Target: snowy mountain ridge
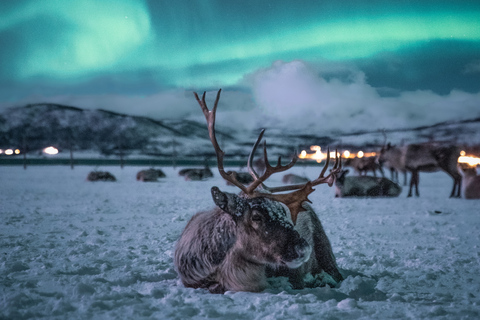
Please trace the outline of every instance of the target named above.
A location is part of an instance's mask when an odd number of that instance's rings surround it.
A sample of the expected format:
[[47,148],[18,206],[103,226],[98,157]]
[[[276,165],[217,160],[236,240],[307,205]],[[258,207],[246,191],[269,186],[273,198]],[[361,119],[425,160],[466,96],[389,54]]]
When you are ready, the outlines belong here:
[[[93,110],[55,104],[39,103],[5,110],[0,116],[0,148],[21,148],[30,152],[40,150],[51,144],[61,149],[92,150],[105,155],[122,153],[163,157],[177,153],[190,157],[214,157],[205,124],[190,120],[158,120],[146,117],[129,115],[99,109]],[[370,131],[333,133],[328,136],[319,136],[305,132],[294,132],[278,129],[268,129],[265,135],[271,155],[290,155],[293,150],[308,149],[312,145],[328,146],[342,149],[349,148],[354,150],[362,148],[376,150],[385,142],[385,133],[389,142],[397,144],[436,141],[466,145],[480,145],[480,118],[468,120],[444,122],[422,127],[377,131]],[[226,156],[246,157],[260,130],[247,134],[217,125],[217,137],[221,145],[227,152]]]

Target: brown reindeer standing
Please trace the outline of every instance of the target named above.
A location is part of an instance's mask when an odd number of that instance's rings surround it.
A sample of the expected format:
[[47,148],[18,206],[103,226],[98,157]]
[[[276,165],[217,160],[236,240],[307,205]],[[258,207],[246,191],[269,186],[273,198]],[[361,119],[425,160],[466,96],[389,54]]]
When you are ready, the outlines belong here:
[[441,170],[451,176],[454,182],[450,197],[460,197],[460,191],[462,177],[458,171],[457,167],[457,163],[460,153],[460,149],[456,146],[440,146],[428,143],[429,144],[412,144],[400,147],[393,146],[388,144],[382,148],[378,159],[380,163],[386,162],[393,163],[399,163],[400,168],[402,165],[406,170],[411,172],[411,176],[408,197],[412,197],[412,188],[415,187],[415,195],[419,196],[418,186],[419,182],[419,172],[433,172]]
[[360,158],[356,157],[354,158],[349,158],[344,161],[344,166],[349,166],[353,168],[356,173],[360,176],[367,175],[368,171],[372,171],[375,178],[376,176],[376,171],[379,170],[382,177],[384,177],[384,173],[381,164],[377,161],[376,157],[364,157]]
[[[288,276],[294,288],[301,288],[309,284],[304,282],[305,276],[310,273],[316,281],[336,285],[343,278],[337,267],[330,243],[317,216],[311,207],[304,203],[308,201],[308,195],[313,191],[313,186],[326,183],[330,186],[335,182],[335,174],[341,169],[341,160],[337,158],[331,173],[324,176],[331,158],[327,157],[327,162],[317,179],[302,184],[272,188],[267,187],[264,183],[272,174],[286,171],[295,165],[296,157],[288,165],[282,165],[279,157],[277,166],[273,166],[268,162],[265,143],[264,148],[265,171],[260,177],[253,167],[253,156],[265,132],[261,132],[249,156],[247,166],[253,180],[248,186],[238,182],[236,172],[225,171],[223,163],[224,151],[220,148],[215,135],[215,115],[221,90],[219,90],[212,111],[208,109],[205,102],[205,92],[201,100],[194,94],[207,120],[209,135],[217,156],[218,171],[223,178],[239,188],[242,192],[238,195],[221,191],[215,186],[211,191],[216,208],[198,213],[191,218],[177,243],[174,256],[175,267],[183,284],[187,287],[208,289],[211,293],[222,293],[226,291],[262,291],[266,286],[267,273],[274,276]],[[283,191],[292,191],[288,193],[277,194]]]

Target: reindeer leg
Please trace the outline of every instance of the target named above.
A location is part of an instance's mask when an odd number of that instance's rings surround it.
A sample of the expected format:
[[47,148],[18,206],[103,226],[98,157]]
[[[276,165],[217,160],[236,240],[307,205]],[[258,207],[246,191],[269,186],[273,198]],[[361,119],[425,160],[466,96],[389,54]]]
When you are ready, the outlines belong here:
[[415,193],[418,198],[419,196],[418,186],[419,184],[419,173],[420,172],[416,171],[415,187]]
[[461,191],[462,181],[462,177],[460,177],[458,184],[457,198],[461,198]]
[[415,175],[413,171],[412,172],[412,173],[410,181],[409,192],[407,196],[407,197],[411,197],[412,195],[412,190],[414,183],[414,177]]
[[461,184],[461,177],[459,180],[457,177],[453,177],[454,181],[454,183],[453,188],[451,193],[450,198],[455,197],[460,198]]

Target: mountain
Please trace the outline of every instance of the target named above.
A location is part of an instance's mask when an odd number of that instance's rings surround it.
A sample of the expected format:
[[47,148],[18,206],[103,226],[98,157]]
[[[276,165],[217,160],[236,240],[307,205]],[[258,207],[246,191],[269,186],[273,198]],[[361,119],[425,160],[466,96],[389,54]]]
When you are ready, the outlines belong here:
[[[188,120],[156,120],[146,117],[127,115],[104,110],[90,110],[56,104],[39,103],[5,110],[0,116],[0,149],[17,148],[33,153],[52,145],[62,150],[72,149],[76,151],[88,150],[103,155],[116,155],[121,154],[137,156],[171,157],[174,153],[178,157],[187,157],[203,158],[215,156],[209,139],[206,124]],[[355,150],[362,149],[374,151],[381,147],[387,140],[395,144],[434,141],[464,145],[480,145],[480,118],[470,120],[446,122],[422,127],[391,130],[335,133],[329,136],[318,136],[302,132],[296,133],[278,129],[268,129],[265,134],[269,155],[276,156],[290,156],[294,151],[309,150],[310,145],[330,146],[334,148]],[[237,132],[227,127],[217,126],[217,138],[221,146],[226,152],[226,157],[243,159],[247,157],[260,130],[246,134],[242,131]]]

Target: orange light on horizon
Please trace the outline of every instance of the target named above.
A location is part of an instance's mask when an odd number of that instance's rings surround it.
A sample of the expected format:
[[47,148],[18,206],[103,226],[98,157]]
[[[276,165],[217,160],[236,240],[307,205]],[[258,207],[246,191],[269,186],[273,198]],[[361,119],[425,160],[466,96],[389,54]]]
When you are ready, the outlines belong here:
[[472,156],[466,156],[466,154],[467,153],[463,152],[463,156],[461,151],[461,155],[458,159],[458,163],[465,163],[473,167],[479,165],[480,165],[480,158]]
[[[310,159],[315,160],[319,163],[327,158],[327,153],[321,153],[321,147],[317,145],[313,145],[309,147],[311,151],[316,151],[313,153],[309,153],[308,154],[306,150],[302,150],[298,156],[301,159]],[[352,153],[348,150],[342,152],[337,150],[337,155],[345,159],[359,157],[357,158],[368,157],[372,157],[376,156],[376,152],[366,152],[360,151],[357,153]],[[335,151],[330,151],[330,158],[334,160],[336,156]]]

